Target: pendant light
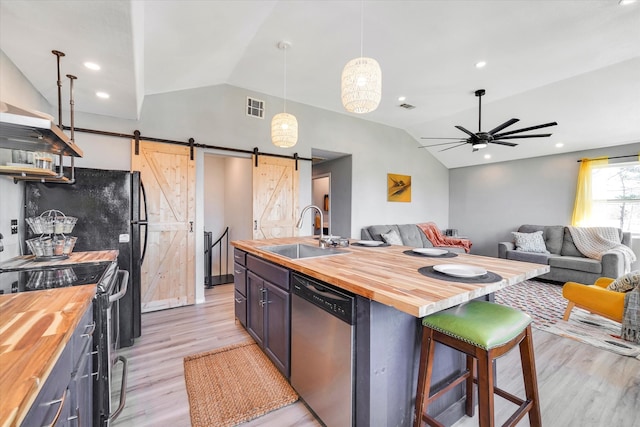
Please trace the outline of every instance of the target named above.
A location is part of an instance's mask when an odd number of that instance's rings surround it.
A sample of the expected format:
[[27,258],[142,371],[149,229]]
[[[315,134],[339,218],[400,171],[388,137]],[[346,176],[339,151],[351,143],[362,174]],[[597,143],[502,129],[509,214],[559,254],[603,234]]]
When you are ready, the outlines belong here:
[[278,48],[284,51],[284,108],[283,112],[275,115],[272,120],[271,125],[271,137],[273,145],[283,148],[293,147],[297,143],[298,135],[298,125],[296,117],[294,115],[286,113],[286,50],[291,47],[291,43],[283,41],[278,44]]
[[343,106],[347,111],[360,114],[371,112],[377,108],[381,99],[381,70],[377,61],[372,58],[363,57],[363,18],[364,0],[361,5],[361,48],[360,57],[353,59],[346,64],[342,72],[341,85],[341,97]]

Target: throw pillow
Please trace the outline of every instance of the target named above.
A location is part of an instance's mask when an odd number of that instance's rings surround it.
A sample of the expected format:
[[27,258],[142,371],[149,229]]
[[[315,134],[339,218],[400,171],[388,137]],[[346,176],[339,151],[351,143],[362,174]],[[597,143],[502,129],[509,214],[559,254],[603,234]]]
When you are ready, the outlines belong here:
[[607,286],[607,289],[610,290],[620,292],[626,292],[632,290],[637,287],[640,289],[640,270],[636,270],[626,274],[618,278]]
[[528,233],[512,232],[514,239],[515,245],[517,250],[525,252],[542,253],[550,253],[546,248],[544,240],[542,236],[544,232],[540,230],[532,233]]
[[387,233],[382,233],[381,236],[385,243],[389,244],[390,245],[403,245],[403,242],[401,238],[395,230],[391,230]]

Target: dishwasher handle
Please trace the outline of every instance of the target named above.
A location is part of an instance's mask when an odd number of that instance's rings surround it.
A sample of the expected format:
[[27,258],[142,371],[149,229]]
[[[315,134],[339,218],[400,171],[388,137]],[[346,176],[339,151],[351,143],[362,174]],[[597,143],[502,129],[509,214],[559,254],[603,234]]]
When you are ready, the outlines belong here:
[[319,295],[325,298],[329,298],[334,300],[343,301],[347,302],[351,300],[351,298],[343,296],[332,291],[328,290],[324,286],[314,283],[311,282],[303,284],[309,292]]

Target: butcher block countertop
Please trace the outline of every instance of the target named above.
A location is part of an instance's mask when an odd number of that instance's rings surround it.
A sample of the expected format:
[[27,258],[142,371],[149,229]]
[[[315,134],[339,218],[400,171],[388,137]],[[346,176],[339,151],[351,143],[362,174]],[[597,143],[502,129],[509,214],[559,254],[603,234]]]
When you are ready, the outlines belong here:
[[0,264],[0,272],[10,271],[14,271],[52,267],[57,267],[74,264],[95,263],[116,261],[118,256],[118,250],[103,250],[101,251],[72,252],[67,259],[54,260],[50,260],[39,262],[34,260],[36,256],[32,255],[14,257]]
[[96,291],[96,285],[78,286],[4,295],[0,296],[0,425],[5,426],[19,425],[24,418],[63,350],[69,341],[80,320],[90,305]]
[[[432,313],[451,307],[548,272],[550,266],[461,253],[455,258],[442,258],[406,255],[402,252],[413,248],[404,246],[369,247],[353,246],[340,248],[350,253],[337,255],[298,259],[292,259],[262,250],[260,246],[268,246],[295,243],[301,243],[318,246],[318,239],[308,238],[282,238],[276,239],[232,241],[232,245],[251,254],[364,297],[420,318]],[[419,268],[443,263],[471,265],[484,268],[503,277],[502,281],[487,284],[473,283],[463,283],[426,277],[418,272]]]

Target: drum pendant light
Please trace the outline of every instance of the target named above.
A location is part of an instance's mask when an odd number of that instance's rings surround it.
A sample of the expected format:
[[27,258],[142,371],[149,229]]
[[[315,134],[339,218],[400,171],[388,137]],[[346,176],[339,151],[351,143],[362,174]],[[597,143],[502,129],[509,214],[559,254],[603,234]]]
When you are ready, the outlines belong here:
[[278,44],[278,48],[284,51],[284,107],[283,112],[275,115],[272,120],[271,125],[271,137],[273,145],[283,148],[293,147],[297,143],[298,135],[298,125],[296,117],[294,115],[286,113],[286,50],[291,47],[291,43],[283,41]]
[[361,2],[361,54],[359,58],[353,59],[346,64],[342,72],[341,85],[341,97],[343,106],[347,111],[360,114],[371,112],[377,108],[381,99],[381,69],[377,61],[372,58],[363,57],[363,16],[364,2]]

